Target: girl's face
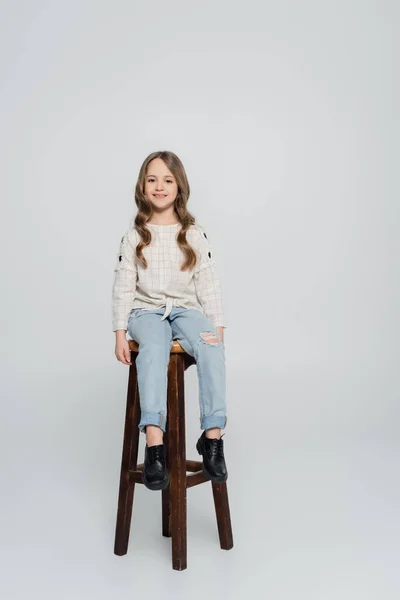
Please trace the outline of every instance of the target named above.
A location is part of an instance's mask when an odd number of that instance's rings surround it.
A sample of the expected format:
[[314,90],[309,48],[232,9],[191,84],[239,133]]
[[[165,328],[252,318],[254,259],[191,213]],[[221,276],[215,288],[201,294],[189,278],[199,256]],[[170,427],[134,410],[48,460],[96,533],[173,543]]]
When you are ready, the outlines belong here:
[[154,158],[148,165],[145,180],[145,187],[144,191],[145,195],[157,211],[161,210],[162,211],[170,209],[173,205],[178,192],[178,186],[175,178],[169,170],[163,160],[159,158]]

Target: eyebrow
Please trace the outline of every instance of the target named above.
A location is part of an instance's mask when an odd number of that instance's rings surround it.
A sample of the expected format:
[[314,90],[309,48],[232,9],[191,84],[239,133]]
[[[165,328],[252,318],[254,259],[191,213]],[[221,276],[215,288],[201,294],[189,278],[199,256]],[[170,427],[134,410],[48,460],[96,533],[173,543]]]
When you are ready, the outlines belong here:
[[[163,177],[173,178],[173,176],[171,175],[167,175]],[[150,175],[145,176],[148,177],[157,177],[154,175],[148,174]]]

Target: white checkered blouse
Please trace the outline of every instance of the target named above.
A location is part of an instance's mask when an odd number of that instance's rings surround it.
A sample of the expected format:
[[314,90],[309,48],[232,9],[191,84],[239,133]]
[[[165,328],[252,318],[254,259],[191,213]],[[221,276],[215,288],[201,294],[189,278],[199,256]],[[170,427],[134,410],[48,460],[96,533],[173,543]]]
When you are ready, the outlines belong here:
[[216,326],[226,327],[223,307],[222,294],[212,250],[206,234],[201,226],[197,224],[191,226],[187,232],[187,241],[197,253],[198,261],[193,270],[179,271],[185,255],[180,249],[176,241],[176,236],[181,227],[180,223],[169,225],[157,225],[147,223],[152,235],[151,244],[142,250],[148,264],[147,270],[137,261],[135,251],[141,237],[134,228],[125,233],[121,241],[114,271],[114,279],[112,291],[112,321],[113,331],[120,329],[127,330],[127,322],[132,309],[137,308],[152,309],[166,307],[162,319],[168,316],[173,306],[198,309]]

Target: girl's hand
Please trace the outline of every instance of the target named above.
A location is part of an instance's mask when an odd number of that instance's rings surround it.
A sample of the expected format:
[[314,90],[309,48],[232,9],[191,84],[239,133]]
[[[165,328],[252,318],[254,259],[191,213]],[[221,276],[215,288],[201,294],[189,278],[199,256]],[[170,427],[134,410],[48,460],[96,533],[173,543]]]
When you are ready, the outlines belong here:
[[131,359],[131,355],[128,342],[125,335],[125,332],[123,332],[123,335],[117,331],[116,339],[115,354],[117,359],[124,364],[128,366],[132,364]]

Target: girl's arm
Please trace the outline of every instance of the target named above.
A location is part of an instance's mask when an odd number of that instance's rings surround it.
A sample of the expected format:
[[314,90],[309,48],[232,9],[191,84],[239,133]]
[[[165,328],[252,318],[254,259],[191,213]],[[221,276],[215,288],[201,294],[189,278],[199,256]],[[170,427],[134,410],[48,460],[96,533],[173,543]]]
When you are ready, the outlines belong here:
[[193,277],[198,298],[208,319],[211,321],[216,328],[221,341],[224,342],[224,334],[223,329],[226,328],[223,303],[221,287],[217,272],[212,248],[205,233],[201,227],[197,225],[196,230],[198,234],[197,245],[197,249],[199,252],[199,259],[196,265]]
[[131,240],[132,232],[127,232],[121,240],[116,262],[112,292],[112,321],[113,331],[118,331],[122,330],[125,335],[129,315],[132,309],[136,293],[137,271],[135,257],[135,239]]

